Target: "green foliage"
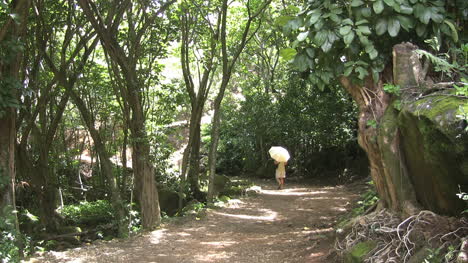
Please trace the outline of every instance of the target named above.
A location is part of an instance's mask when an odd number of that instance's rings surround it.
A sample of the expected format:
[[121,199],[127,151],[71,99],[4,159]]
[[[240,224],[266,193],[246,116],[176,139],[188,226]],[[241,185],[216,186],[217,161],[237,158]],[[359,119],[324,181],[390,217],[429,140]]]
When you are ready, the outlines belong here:
[[456,95],[460,95],[463,96],[468,97],[468,80],[464,78],[463,78],[460,80],[464,83],[463,84],[462,86],[454,85],[455,91],[456,89],[455,93]]
[[20,233],[17,232],[15,226],[15,215],[16,211],[10,206],[6,206],[1,209],[3,209],[2,214],[6,216],[2,218],[0,216],[0,258],[2,261],[2,263],[13,262],[19,262],[19,249],[16,245],[19,243],[19,239]]
[[370,119],[372,120],[368,120],[366,124],[367,124],[368,127],[377,128],[377,121],[374,119]]
[[441,255],[441,251],[443,247],[439,247],[441,248],[433,249],[427,249],[429,253],[429,255],[424,259],[423,263],[436,263],[443,262],[444,257]]
[[114,218],[114,213],[111,205],[109,201],[105,200],[98,200],[93,202],[82,202],[78,204],[74,205],[67,205],[63,208],[62,213],[64,217],[68,220],[74,225],[97,225],[111,222]]
[[451,75],[450,74],[458,67],[455,65],[450,64],[447,60],[440,57],[434,55],[426,51],[422,50],[416,50],[417,53],[429,59],[433,64],[436,72],[440,72]]
[[369,190],[361,196],[361,200],[356,203],[359,205],[357,208],[353,209],[353,214],[356,215],[360,215],[362,214],[369,208],[379,201],[379,199],[375,190],[374,189],[370,189],[372,190]]
[[[20,82],[17,77],[12,76],[7,73],[9,72],[3,72],[0,79],[0,117],[4,116],[6,109],[11,108],[19,108],[20,104],[18,101],[16,96],[22,92],[22,86]],[[23,51],[23,43],[13,40],[5,40],[0,43],[0,65],[8,65],[14,61],[18,53]]]
[[[339,0],[313,0],[307,1],[296,17],[282,18],[283,32],[289,36],[291,43],[289,48],[294,48],[297,52],[296,58],[293,63],[297,69],[315,75],[324,72],[332,72],[334,77],[331,81],[337,81],[339,76],[345,76],[350,78],[356,83],[361,83],[366,77],[371,76],[375,82],[379,79],[379,74],[391,57],[391,50],[394,45],[406,41],[410,41],[421,47],[425,45],[424,39],[435,37],[439,43],[449,44],[459,40],[457,18],[466,21],[466,14],[451,11],[453,6],[461,5],[466,6],[465,1],[455,1],[458,3],[447,3],[441,0],[377,0],[369,1],[355,0],[351,1]],[[326,80],[322,80],[326,84],[330,83]]]
[[397,95],[395,96],[400,96],[401,92],[401,90],[400,86],[396,85],[391,85],[393,84],[386,83],[383,87],[384,91],[390,94]]

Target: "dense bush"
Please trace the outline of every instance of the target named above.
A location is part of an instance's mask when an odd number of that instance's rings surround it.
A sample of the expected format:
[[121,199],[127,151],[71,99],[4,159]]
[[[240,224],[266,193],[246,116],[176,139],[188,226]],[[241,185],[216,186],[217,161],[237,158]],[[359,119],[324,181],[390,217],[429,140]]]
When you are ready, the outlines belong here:
[[109,223],[114,220],[114,213],[111,205],[109,201],[105,200],[99,200],[92,202],[81,202],[78,204],[72,205],[68,205],[63,208],[62,213],[68,223],[72,225],[96,225]]
[[[344,169],[354,161],[364,156],[357,144],[355,129],[357,115],[355,106],[350,102],[350,98],[340,90],[332,87],[321,90],[315,89],[306,82],[299,79],[291,82],[279,93],[264,93],[256,91],[243,90],[242,94],[243,100],[239,100],[234,97],[228,98],[224,106],[224,119],[222,123],[219,158],[219,171],[230,176],[241,172],[254,173],[261,167],[265,167],[270,159],[267,152],[271,146],[278,145],[286,147],[290,152],[292,158],[287,168],[292,172],[296,172],[308,176],[313,176],[328,170]],[[323,159],[328,161],[319,161]]]

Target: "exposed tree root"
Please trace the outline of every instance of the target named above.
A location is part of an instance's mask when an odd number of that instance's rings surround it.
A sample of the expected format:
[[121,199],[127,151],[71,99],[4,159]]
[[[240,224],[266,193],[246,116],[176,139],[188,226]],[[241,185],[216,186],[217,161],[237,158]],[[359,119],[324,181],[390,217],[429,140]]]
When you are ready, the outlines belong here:
[[353,225],[350,232],[345,236],[343,240],[337,240],[335,247],[341,254],[351,250],[356,244],[366,241],[372,240],[376,241],[377,245],[366,257],[365,262],[376,263],[385,262],[406,263],[419,249],[432,249],[442,255],[447,254],[450,247],[452,256],[446,256],[443,262],[455,262],[459,250],[462,242],[462,238],[468,236],[468,222],[466,218],[457,219],[438,215],[430,211],[422,211],[418,214],[408,217],[402,221],[396,216],[385,210],[377,212],[358,218]]

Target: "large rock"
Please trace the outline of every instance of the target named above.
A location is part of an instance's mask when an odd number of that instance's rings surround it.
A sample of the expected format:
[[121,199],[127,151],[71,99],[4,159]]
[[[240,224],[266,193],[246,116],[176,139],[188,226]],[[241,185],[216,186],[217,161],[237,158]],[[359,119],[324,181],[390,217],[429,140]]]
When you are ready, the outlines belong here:
[[159,197],[159,200],[161,211],[165,212],[168,216],[172,216],[175,215],[178,210],[179,200],[179,196],[177,192],[167,189],[159,189],[158,193]]
[[406,186],[414,187],[415,199],[424,208],[441,214],[452,215],[459,215],[466,207],[466,203],[455,195],[461,190],[466,192],[468,188],[468,133],[459,127],[461,120],[455,116],[460,114],[459,107],[464,106],[468,112],[468,100],[448,94],[434,94],[410,103],[404,103],[403,108],[399,111],[392,107],[388,108],[382,120],[378,138],[387,172],[392,175],[392,183],[396,185],[396,189],[401,189],[395,198],[400,198],[401,195],[410,195],[413,191]]

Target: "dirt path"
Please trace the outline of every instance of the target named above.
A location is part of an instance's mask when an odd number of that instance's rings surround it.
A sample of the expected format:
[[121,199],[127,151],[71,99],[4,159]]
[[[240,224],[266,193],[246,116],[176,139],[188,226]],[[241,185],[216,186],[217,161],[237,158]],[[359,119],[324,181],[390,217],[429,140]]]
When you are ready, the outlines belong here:
[[95,262],[166,262],[170,263],[219,262],[331,262],[326,258],[335,241],[329,236],[334,231],[331,227],[339,215],[344,213],[351,208],[359,193],[349,187],[341,186],[315,186],[289,182],[285,190],[276,190],[273,180],[258,182],[262,189],[258,195],[246,197],[239,200],[231,200],[228,207],[208,211],[199,218],[191,217],[166,224],[160,229],[144,235],[121,241],[100,242],[95,244],[62,252],[48,252],[27,262],[72,262],[76,263]]

